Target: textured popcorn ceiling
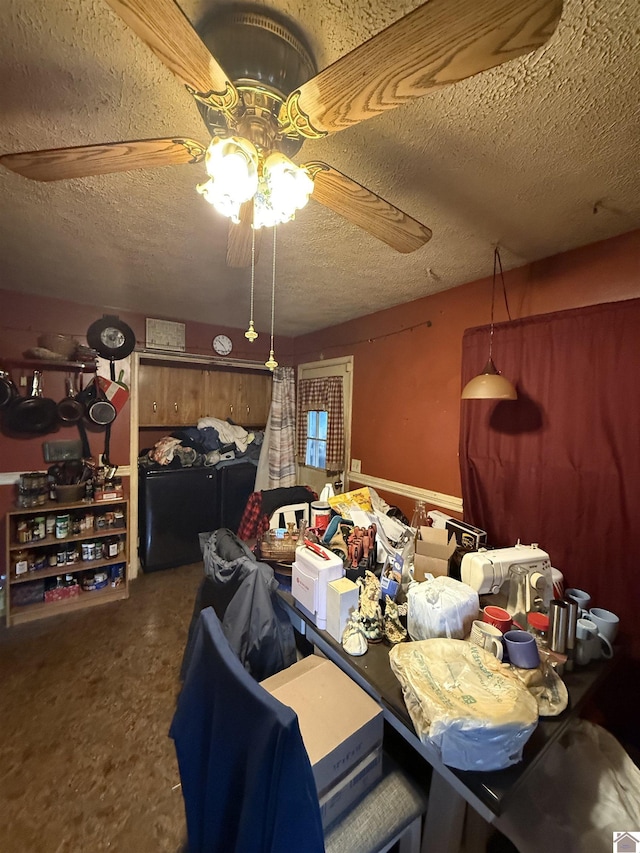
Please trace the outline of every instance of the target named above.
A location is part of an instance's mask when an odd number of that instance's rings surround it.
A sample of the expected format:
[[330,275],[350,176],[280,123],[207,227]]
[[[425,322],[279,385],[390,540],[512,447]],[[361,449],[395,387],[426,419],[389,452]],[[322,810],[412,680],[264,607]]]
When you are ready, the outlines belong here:
[[[550,43],[533,54],[434,93],[326,139],[304,143],[297,160],[323,159],[431,227],[434,238],[412,255],[399,254],[314,201],[294,221],[278,229],[276,333],[292,335],[324,327],[491,274],[493,244],[500,244],[504,266],[508,268],[640,227],[640,164],[638,135],[640,3],[617,0],[566,0],[561,22]],[[31,182],[0,167],[0,287],[174,319],[189,319],[246,328],[249,310],[249,272],[225,267],[227,225],[194,190],[205,168],[185,165],[46,184]],[[0,152],[8,152],[164,136],[189,136],[205,143],[209,137],[194,103],[182,85],[101,0],[2,0],[0,7]],[[279,0],[269,4],[297,21],[322,68],[417,5],[383,0]],[[256,273],[256,327],[268,332],[272,258],[266,240]],[[181,0],[182,7],[195,26],[217,0]]]

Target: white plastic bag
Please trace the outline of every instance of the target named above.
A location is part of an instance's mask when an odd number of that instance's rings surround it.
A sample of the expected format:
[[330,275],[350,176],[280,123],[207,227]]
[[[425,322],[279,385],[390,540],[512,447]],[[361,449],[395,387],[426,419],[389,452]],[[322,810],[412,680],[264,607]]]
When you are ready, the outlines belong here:
[[422,640],[441,637],[462,639],[469,635],[474,620],[478,618],[479,610],[479,594],[468,585],[447,576],[434,577],[429,574],[424,582],[411,584],[407,593],[408,604],[407,627],[411,640]]
[[576,719],[561,740],[551,745],[543,761],[538,763],[518,790],[518,796],[510,799],[504,814],[499,817],[496,826],[524,853],[609,853],[616,849],[613,843],[613,832],[640,833],[640,771],[616,739],[603,728],[584,720]]
[[538,717],[537,703],[517,674],[483,649],[462,640],[432,639],[396,645],[392,648],[389,656],[392,669],[401,683],[406,706],[420,740],[437,748],[443,764],[463,770],[497,770],[518,762],[522,756],[522,749],[537,725]]

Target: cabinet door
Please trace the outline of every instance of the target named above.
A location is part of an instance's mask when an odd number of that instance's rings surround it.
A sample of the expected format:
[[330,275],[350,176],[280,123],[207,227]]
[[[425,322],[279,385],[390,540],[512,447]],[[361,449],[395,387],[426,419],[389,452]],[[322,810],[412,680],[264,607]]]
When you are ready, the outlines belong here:
[[242,374],[240,380],[239,395],[237,401],[237,422],[245,426],[266,426],[271,401],[272,381],[272,374],[255,372]]
[[167,368],[162,366],[142,364],[139,370],[138,395],[139,426],[163,426],[166,422],[166,413],[168,405]]
[[206,391],[205,371],[198,369],[142,364],[139,371],[139,426],[179,426],[194,425],[207,409],[205,401]]
[[224,371],[212,370],[207,375],[206,407],[208,416],[224,420],[231,418],[234,422],[239,423],[236,417],[239,409],[238,404],[239,396],[238,389],[241,376],[240,371]]
[[205,373],[202,369],[184,368],[169,368],[169,401],[168,424],[179,426],[195,425],[200,417],[206,414],[206,386]]

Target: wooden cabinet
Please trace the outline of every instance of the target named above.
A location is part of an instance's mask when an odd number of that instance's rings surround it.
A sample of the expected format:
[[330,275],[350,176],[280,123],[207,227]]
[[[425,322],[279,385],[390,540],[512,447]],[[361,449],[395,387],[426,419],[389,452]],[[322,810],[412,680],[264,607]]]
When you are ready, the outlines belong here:
[[157,365],[141,365],[139,372],[138,396],[139,404],[139,426],[181,426],[195,423],[202,414],[203,405],[206,394],[206,370],[187,368],[176,368]]
[[141,364],[139,371],[138,395],[139,407],[139,426],[144,427],[166,427],[195,425],[199,418],[208,416],[225,420],[230,417],[234,422],[246,427],[265,427],[271,401],[272,376],[270,372],[235,369],[229,370],[196,368],[188,366],[169,366],[153,364]]
[[[13,625],[121,599],[128,598],[128,567],[129,549],[127,523],[127,500],[116,500],[70,503],[49,502],[43,505],[8,512],[6,518],[6,567],[5,610],[7,626]],[[71,582],[64,585],[67,574]]]

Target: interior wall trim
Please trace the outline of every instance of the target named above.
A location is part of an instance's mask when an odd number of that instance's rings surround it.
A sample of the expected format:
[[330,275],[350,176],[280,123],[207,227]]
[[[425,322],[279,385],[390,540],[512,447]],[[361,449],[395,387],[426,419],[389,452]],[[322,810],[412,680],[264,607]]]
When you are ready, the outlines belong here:
[[155,362],[168,362],[172,364],[183,364],[202,365],[206,367],[221,367],[248,370],[255,370],[267,373],[268,369],[263,362],[233,358],[228,358],[173,351],[162,351],[146,348],[135,350],[141,360],[146,363]]
[[383,479],[351,470],[349,470],[349,485],[355,483],[417,500],[422,500],[429,504],[460,513],[463,513],[463,502],[462,498]]
[[[20,475],[24,473],[29,473],[24,471],[16,472],[8,472],[0,473],[0,486],[8,486],[15,485],[19,480]],[[131,466],[127,465],[122,465],[117,467],[117,476],[126,477],[130,477],[131,471]]]

